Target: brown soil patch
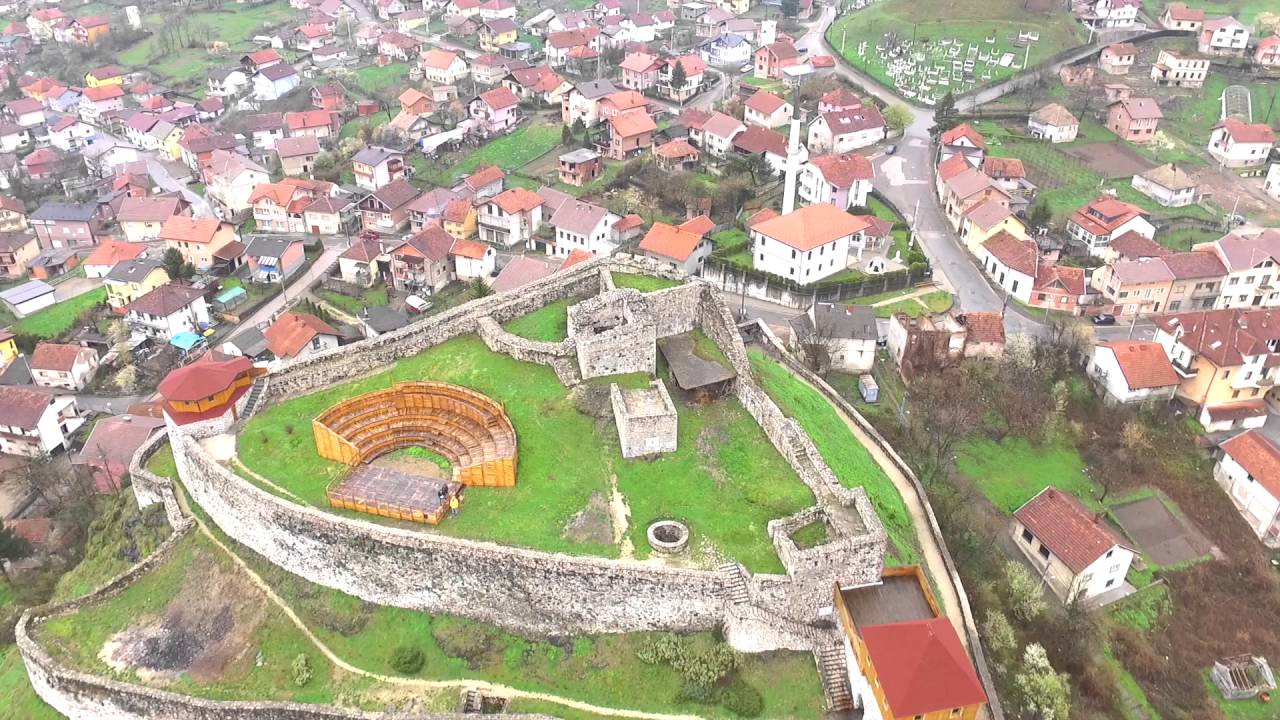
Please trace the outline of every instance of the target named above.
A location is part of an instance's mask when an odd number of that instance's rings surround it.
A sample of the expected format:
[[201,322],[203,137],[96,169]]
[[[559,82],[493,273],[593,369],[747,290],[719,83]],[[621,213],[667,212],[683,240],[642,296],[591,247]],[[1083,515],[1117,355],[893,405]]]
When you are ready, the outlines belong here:
[[1140,156],[1131,148],[1120,142],[1082,144],[1063,150],[1066,154],[1084,163],[1091,169],[1108,179],[1127,177],[1144,172],[1155,166],[1151,162]]
[[143,618],[105,643],[100,655],[103,661],[114,668],[134,670],[142,680],[163,683],[171,682],[186,674],[199,683],[225,679],[228,670],[242,660],[248,664],[256,647],[255,637],[266,616],[267,601],[258,589],[232,565],[219,562],[208,550],[195,553],[181,590],[160,615]]
[[1159,565],[1166,566],[1187,562],[1208,555],[1212,547],[1201,533],[1178,518],[1157,498],[1149,497],[1112,507],[1112,511],[1127,535],[1139,546],[1145,558]]
[[563,535],[567,539],[578,543],[607,545],[615,542],[608,499],[601,492],[593,492],[585,507],[574,515],[567,523]]

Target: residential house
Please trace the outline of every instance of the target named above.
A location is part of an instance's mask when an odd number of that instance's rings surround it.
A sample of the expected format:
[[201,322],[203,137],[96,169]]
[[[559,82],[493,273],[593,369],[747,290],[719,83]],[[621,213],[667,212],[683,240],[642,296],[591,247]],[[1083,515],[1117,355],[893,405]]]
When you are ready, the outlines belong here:
[[[765,158],[772,173],[776,175],[785,173],[788,153],[788,138],[780,132],[753,125],[735,136],[733,143],[735,152],[748,155],[760,154]],[[803,163],[808,160],[808,149],[800,145],[797,154],[797,161]]]
[[29,224],[39,240],[42,249],[49,249],[97,245],[105,222],[105,212],[104,207],[93,201],[75,203],[65,202],[46,202],[28,217]]
[[371,192],[377,191],[395,181],[403,179],[405,174],[404,152],[380,146],[367,145],[351,157],[356,186]]
[[515,42],[518,36],[518,27],[514,21],[508,18],[496,18],[482,23],[477,32],[481,49],[487,52],[496,52],[504,45]]
[[[475,234],[477,230],[477,214],[474,206],[469,200],[458,198],[446,203],[440,215],[440,222],[443,229],[457,240],[462,241],[466,240]],[[416,228],[421,230],[425,225]]]
[[1136,24],[1138,11],[1141,7],[1142,0],[1085,0],[1074,8],[1075,13],[1084,24],[1096,29],[1111,28],[1130,28]]
[[494,249],[483,243],[467,240],[455,240],[450,252],[450,256],[454,269],[454,275],[460,280],[465,281],[489,277],[495,274],[496,268],[496,253]]
[[468,107],[469,116],[477,122],[477,126],[482,135],[488,136],[506,132],[519,121],[518,97],[507,87],[499,87],[484,92],[469,102]]
[[639,109],[619,114],[608,118],[609,141],[605,151],[608,156],[616,160],[624,160],[647,151],[652,145],[652,139],[657,127],[651,116],[645,111]]
[[1261,68],[1270,69],[1280,68],[1280,35],[1273,35],[1262,39],[1258,42],[1253,54],[1253,63]]
[[158,258],[138,258],[117,263],[103,279],[107,294],[107,304],[115,312],[123,314],[127,305],[136,299],[169,282],[170,278]]
[[1084,269],[1060,264],[1054,255],[1040,257],[1030,302],[1030,306],[1046,308],[1079,316],[1084,313],[1092,298],[1086,281]]
[[678,138],[653,147],[653,151],[658,167],[667,172],[685,171],[696,167],[700,159],[700,151],[686,140]]
[[14,123],[0,121],[0,152],[9,153],[28,148],[32,143],[30,131]]
[[480,239],[487,243],[505,248],[530,245],[544,218],[543,209],[545,200],[538,194],[520,187],[516,187],[504,191],[486,200],[479,208],[477,221]]
[[815,282],[847,270],[850,248],[856,241],[856,237],[869,226],[865,218],[854,216],[827,203],[817,203],[758,223],[750,228],[751,248],[754,268],[804,285]]
[[1270,549],[1280,548],[1280,447],[1261,430],[1253,429],[1237,435],[1218,445],[1223,454],[1214,467],[1214,478],[1228,495],[1255,535]]
[[985,691],[957,631],[940,608],[919,565],[885,569],[878,582],[848,587],[836,584],[834,601],[836,622],[841,635],[844,665],[847,669],[848,690],[864,718],[886,720],[975,720],[988,700]]
[[600,154],[592,149],[581,148],[560,155],[558,159],[559,165],[559,178],[562,183],[580,187],[594,180],[601,175],[602,167]]
[[561,117],[563,124],[570,126],[579,121],[586,127],[591,127],[599,121],[600,100],[618,90],[609,80],[598,79],[575,84],[572,89],[563,96]]
[[1154,238],[1156,227],[1150,223],[1147,211],[1134,205],[1104,195],[1074,212],[1068,222],[1067,229],[1069,237],[1086,247],[1092,256],[1101,256],[1112,240],[1132,231],[1147,238]]
[[15,232],[24,230],[28,227],[26,205],[19,199],[5,195],[0,195],[0,232]]
[[714,245],[706,235],[698,232],[688,223],[673,225],[662,222],[655,222],[647,232],[639,245],[640,254],[652,258],[688,275],[700,275],[705,259],[714,249]]
[[770,129],[781,127],[790,123],[793,111],[792,105],[773,93],[761,90],[756,92],[744,102],[744,122],[748,125],[755,125]]
[[956,155],[961,155],[969,166],[976,168],[982,167],[985,156],[986,145],[984,137],[968,123],[963,123],[941,134],[939,138],[939,165]]
[[1243,56],[1248,46],[1252,30],[1233,17],[1227,16],[1204,21],[1198,37],[1197,51],[1203,55],[1226,56]]
[[547,66],[541,65],[536,67],[515,69],[503,80],[503,85],[513,93],[519,100],[539,102],[543,104],[561,106],[564,98],[572,89],[572,85]]
[[492,86],[497,84],[514,69],[528,66],[527,63],[504,57],[496,53],[487,53],[474,58],[471,62],[471,74],[477,85],[482,86]]
[[1191,32],[1195,33],[1201,31],[1205,18],[1205,13],[1203,9],[1197,8],[1189,8],[1184,2],[1168,3],[1160,17],[1160,25],[1166,29]]
[[1055,103],[1050,103],[1031,113],[1028,119],[1028,128],[1032,137],[1048,140],[1053,143],[1073,142],[1076,138],[1079,130],[1079,120],[1062,105]]
[[207,76],[207,93],[212,96],[219,97],[235,97],[247,90],[251,85],[251,77],[242,67],[232,67],[210,70]]
[[0,385],[0,406],[7,409],[0,421],[0,454],[34,457],[49,454],[70,444],[70,437],[86,420],[80,413],[74,395],[57,395],[45,389],[19,385]]
[[1196,419],[1210,432],[1258,427],[1265,423],[1268,415],[1266,396],[1280,377],[1280,354],[1272,349],[1280,345],[1280,317],[1271,309],[1215,309],[1156,315],[1151,318],[1156,328],[1155,340],[1163,347],[1182,381],[1175,395],[1200,409]]
[[1123,588],[1126,575],[1136,553],[1124,544],[1118,534],[1073,496],[1050,485],[1014,512],[1012,535],[1016,545],[1035,569],[1035,573],[1064,604],[1090,599]]
[[[197,124],[188,127],[178,144],[183,162],[193,171],[199,173],[209,165],[215,151],[238,151],[242,146],[236,136],[229,133],[215,133],[202,125]],[[85,149],[95,148],[96,144]]]
[[364,229],[384,234],[394,234],[400,232],[408,222],[410,217],[409,205],[421,193],[403,178],[394,181],[366,196],[359,204]]
[[356,206],[350,200],[329,195],[313,198],[303,209],[303,225],[311,235],[336,235],[345,233],[350,224],[351,212]]
[[[672,101],[682,103],[697,94],[701,89],[703,78],[706,68],[706,63],[699,54],[689,54],[679,57],[664,59],[659,70],[657,88],[662,95]],[[677,85],[676,80],[677,74],[676,69],[677,65],[684,74],[684,82]]]
[[463,180],[463,182],[453,190],[463,196],[471,198],[478,203],[503,191],[506,174],[502,169],[494,165],[480,166]]
[[286,130],[284,112],[271,112],[269,113],[252,114],[245,117],[245,129],[250,133],[253,147],[267,150],[274,149],[277,142],[286,137]]
[[[967,168],[944,181],[943,204],[946,215],[953,228],[959,232],[964,225],[965,216],[974,208],[986,202],[994,202],[1009,208],[1010,196],[991,179],[979,170]],[[951,162],[959,163],[954,158]]]
[[433,84],[450,85],[456,85],[469,74],[467,63],[463,56],[447,50],[432,49],[420,54],[418,66],[423,70],[425,80]]
[[244,255],[248,258],[249,277],[256,282],[277,283],[291,276],[303,268],[305,264],[305,255],[302,241],[297,239],[259,236],[252,239],[246,247]]
[[75,153],[87,145],[93,142],[97,130],[92,126],[78,119],[78,116],[66,115],[56,119],[52,118],[48,128],[48,137],[50,145],[66,153]]
[[13,278],[25,277],[30,261],[40,253],[40,245],[34,233],[24,232],[0,231],[0,277]]
[[536,236],[531,240],[530,249],[537,249],[539,245],[548,255],[567,256],[580,249],[596,256],[611,255],[618,245],[613,227],[621,219],[604,207],[576,199],[568,199],[560,204],[549,216],[547,222],[554,234],[554,242],[540,242]]
[[401,0],[377,0],[374,4],[379,18],[385,21],[390,20],[399,15],[407,11],[407,5]]
[[86,257],[79,264],[84,270],[85,276],[90,279],[99,279],[104,277],[117,263],[136,258],[146,252],[147,247],[143,245],[106,238]]
[[879,111],[872,106],[864,106],[856,109],[837,111],[821,114],[808,126],[807,145],[810,152],[842,154],[858,148],[869,146],[884,139],[886,135],[887,124]]
[[1163,114],[1157,102],[1152,98],[1138,98],[1130,97],[1111,104],[1108,111],[1107,127],[1121,139],[1138,144],[1148,143],[1154,140],[1156,130]]
[[387,31],[378,37],[377,44],[378,54],[386,58],[406,62],[419,57],[426,44],[424,40],[418,37],[394,31]]
[[1263,186],[1264,191],[1275,200],[1280,201],[1280,163],[1272,163],[1269,167]]
[[1133,176],[1131,184],[1134,189],[1151,198],[1164,207],[1183,207],[1199,202],[1199,185],[1187,172],[1173,163],[1168,163]]
[[1005,292],[1010,296],[1025,304],[1030,304],[1039,264],[1039,252],[1035,241],[1017,237],[1007,232],[998,232],[981,244],[977,253],[980,264],[989,277]]
[[515,3],[510,0],[488,0],[479,6],[479,15],[481,19],[487,20],[499,18],[505,18],[513,20],[517,17],[517,7]]
[[339,347],[339,336],[337,330],[314,315],[291,312],[285,312],[278,317],[274,323],[264,331],[268,349],[280,360],[297,359],[304,358],[316,353]]
[[547,36],[544,46],[547,64],[554,68],[561,68],[569,64],[571,54],[581,55],[586,52],[594,53],[598,44],[599,31],[595,28],[588,28],[580,30],[573,30],[551,33]]
[[330,138],[336,139],[341,127],[341,117],[338,113],[321,110],[309,110],[297,112],[287,112],[283,114],[288,137],[312,137],[326,145],[330,144]]
[[23,97],[4,103],[4,114],[20,127],[29,129],[36,128],[45,124],[46,120],[45,106],[42,102],[33,98]]
[[777,41],[761,47],[754,52],[754,67],[753,74],[755,78],[781,80],[785,68],[801,64],[802,60],[801,55],[793,44],[787,41]]
[[1098,343],[1094,348],[1087,371],[1104,395],[1104,400],[1109,404],[1130,404],[1172,399],[1181,381],[1160,344],[1150,341],[1124,341],[1116,340]]
[[1262,166],[1267,162],[1276,139],[1275,132],[1265,123],[1250,124],[1233,117],[1229,117],[1217,124],[1211,133],[1207,148],[1211,156],[1226,168],[1246,168]]
[[969,250],[977,256],[981,255],[979,249],[985,241],[1001,233],[1006,233],[1020,239],[1027,239],[1026,228],[1016,216],[1006,200],[998,196],[993,199],[984,200],[968,207],[961,217],[959,233]]
[[736,68],[744,64],[753,63],[753,50],[751,41],[741,35],[731,32],[722,32],[702,42],[698,47],[699,52],[706,63],[712,66],[722,68]]
[[78,113],[81,119],[90,124],[100,124],[103,118],[107,113],[121,111],[124,107],[125,91],[118,85],[107,85],[93,88],[85,88],[81,95],[78,109]]
[[980,167],[981,171],[986,174],[1003,190],[1011,196],[1011,205],[1015,207],[1029,204],[1037,189],[1035,185],[1028,180],[1026,170],[1022,160],[1015,158],[995,157],[985,157]]
[[286,177],[304,176],[310,177],[317,159],[322,152],[319,141],[315,137],[309,136],[284,138],[276,142],[275,148],[282,172]]
[[252,77],[253,93],[255,98],[261,101],[272,101],[280,98],[297,88],[300,83],[300,75],[292,66],[284,63],[270,65],[258,72]]
[[174,215],[165,220],[157,239],[165,242],[167,248],[177,249],[182,255],[185,262],[191,263],[199,271],[207,271],[213,266],[215,253],[224,246],[238,239],[233,225],[213,218],[198,218]]
[[1106,47],[1101,52],[1099,58],[1099,68],[1110,75],[1123,75],[1128,74],[1136,59],[1137,47],[1131,43],[1117,43]]
[[657,85],[659,71],[663,66],[662,60],[653,55],[641,52],[627,54],[621,65],[622,73],[622,83],[625,88],[641,92]]
[[879,337],[875,309],[866,305],[816,303],[809,306],[805,314],[791,320],[793,347],[803,355],[810,355],[815,348],[821,356],[814,358],[822,368],[853,374],[870,372],[874,364]]
[[1210,243],[1201,243],[1193,246],[1193,251],[1204,251],[1214,254],[1222,264],[1225,270],[1220,292],[1214,306],[1220,308],[1274,307],[1280,305],[1280,279],[1274,270],[1280,262],[1280,230],[1268,229],[1249,236],[1239,232],[1230,233]]
[[389,252],[392,284],[397,290],[430,296],[444,288],[453,278],[450,263],[450,251],[456,240],[438,225],[430,225],[391,248]]
[[255,187],[269,181],[270,174],[265,168],[239,153],[216,149],[210,155],[210,159],[203,172],[206,188],[206,196],[227,212],[237,214],[251,208],[249,200]]
[[339,256],[338,263],[340,276],[344,282],[363,287],[371,287],[381,275],[378,258],[384,256],[381,243],[375,240],[356,240],[352,241],[351,245]]
[[204,295],[206,290],[190,286],[170,283],[158,287],[133,301],[125,307],[127,323],[134,334],[167,342],[184,333],[200,334],[209,325],[210,317]]
[[842,210],[847,210],[853,207],[866,207],[874,176],[874,169],[868,158],[856,153],[848,153],[839,155],[824,155],[813,157],[801,167],[797,186],[799,199],[806,204],[829,203]]
[[98,15],[96,16],[83,16],[72,20],[67,39],[67,43],[83,46],[93,45],[106,38],[110,33],[110,19],[105,16]]
[[1194,56],[1186,55],[1173,50],[1162,49],[1156,62],[1152,66],[1150,75],[1151,79],[1157,86],[1199,88],[1204,85],[1210,66],[1210,60]]
[[78,393],[91,382],[99,364],[97,352],[90,348],[78,345],[41,342],[37,344],[28,363],[34,384],[41,387],[63,389]]
[[343,112],[346,108],[346,92],[340,81],[333,80],[313,87],[311,91],[312,101],[312,106],[318,109],[333,112]]
[[176,215],[190,215],[191,211],[188,203],[180,197],[173,195],[142,197],[125,197],[116,213],[116,219],[126,240],[132,243],[141,243],[157,239],[165,221]]

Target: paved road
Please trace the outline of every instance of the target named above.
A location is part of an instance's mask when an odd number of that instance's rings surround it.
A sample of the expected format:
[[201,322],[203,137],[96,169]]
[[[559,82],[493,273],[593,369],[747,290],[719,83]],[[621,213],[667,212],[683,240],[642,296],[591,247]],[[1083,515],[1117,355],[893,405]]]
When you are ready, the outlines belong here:
[[250,316],[240,323],[237,330],[250,327],[267,326],[277,313],[282,310],[291,299],[295,299],[308,288],[326,275],[345,248],[345,241],[339,239],[335,244],[327,246],[302,276],[295,277],[289,284],[285,291],[272,298]]
[[204,196],[188,189],[186,185],[173,178],[164,163],[158,161],[154,153],[149,153],[146,160],[149,172],[152,178],[167,192],[178,192],[191,206],[193,217],[215,217],[213,209]]
[[345,4],[352,10],[357,20],[361,22],[377,22],[377,17],[368,8],[368,6],[361,0],[344,0]]

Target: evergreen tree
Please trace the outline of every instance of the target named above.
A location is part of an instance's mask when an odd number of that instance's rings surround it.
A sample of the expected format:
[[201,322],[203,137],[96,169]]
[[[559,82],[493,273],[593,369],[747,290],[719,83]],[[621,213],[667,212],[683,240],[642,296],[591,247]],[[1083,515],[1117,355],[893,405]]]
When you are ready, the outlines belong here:
[[936,136],[954,127],[959,123],[959,119],[953,92],[949,91],[938,101],[934,111],[935,123],[930,132]]

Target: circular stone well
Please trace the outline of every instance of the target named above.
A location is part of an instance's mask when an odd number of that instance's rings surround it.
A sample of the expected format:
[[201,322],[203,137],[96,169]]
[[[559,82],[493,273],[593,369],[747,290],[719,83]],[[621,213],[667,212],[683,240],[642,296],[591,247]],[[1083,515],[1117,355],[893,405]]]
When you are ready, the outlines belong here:
[[673,520],[660,520],[651,524],[647,530],[647,536],[648,542],[655,552],[666,554],[676,554],[682,552],[688,545],[690,533],[689,528],[683,523]]

